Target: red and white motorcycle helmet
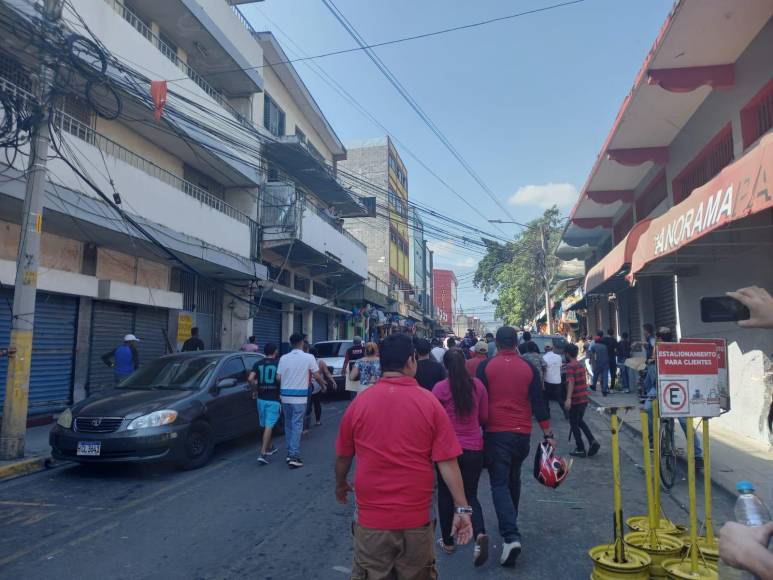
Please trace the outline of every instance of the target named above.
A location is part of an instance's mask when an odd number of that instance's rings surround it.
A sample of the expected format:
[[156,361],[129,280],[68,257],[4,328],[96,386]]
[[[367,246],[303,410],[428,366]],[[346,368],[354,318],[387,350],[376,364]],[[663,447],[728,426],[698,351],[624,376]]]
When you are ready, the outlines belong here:
[[571,463],[567,463],[565,459],[557,455],[553,446],[546,441],[540,443],[537,448],[535,455],[534,468],[534,476],[537,481],[546,486],[552,488],[557,488],[569,474]]

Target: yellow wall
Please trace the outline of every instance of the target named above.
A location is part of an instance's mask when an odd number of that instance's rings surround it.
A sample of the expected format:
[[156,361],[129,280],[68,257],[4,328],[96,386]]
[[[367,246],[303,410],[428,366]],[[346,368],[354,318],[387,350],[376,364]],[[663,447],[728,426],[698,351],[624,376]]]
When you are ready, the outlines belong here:
[[180,177],[183,177],[183,162],[174,156],[137,133],[127,126],[119,122],[106,120],[97,117],[96,130],[117,143],[140,156],[149,160],[155,164]]

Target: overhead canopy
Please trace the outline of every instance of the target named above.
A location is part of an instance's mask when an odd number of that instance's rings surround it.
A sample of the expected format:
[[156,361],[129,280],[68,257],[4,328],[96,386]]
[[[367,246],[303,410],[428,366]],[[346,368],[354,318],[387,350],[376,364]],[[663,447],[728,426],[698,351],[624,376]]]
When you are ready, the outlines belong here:
[[[585,293],[604,293],[616,290],[620,284],[625,285],[624,275],[628,273],[628,267],[631,263],[633,253],[641,236],[647,229],[651,220],[646,219],[637,223],[621,241],[589,271],[585,279],[584,286]],[[608,284],[615,279],[618,284]]]
[[661,216],[652,220],[638,242],[631,258],[631,277],[649,264],[681,250],[687,246],[694,247],[697,240],[732,222],[752,216],[773,208],[773,133],[769,132],[759,143],[738,160],[724,168],[721,172],[706,184],[696,189],[683,201]]

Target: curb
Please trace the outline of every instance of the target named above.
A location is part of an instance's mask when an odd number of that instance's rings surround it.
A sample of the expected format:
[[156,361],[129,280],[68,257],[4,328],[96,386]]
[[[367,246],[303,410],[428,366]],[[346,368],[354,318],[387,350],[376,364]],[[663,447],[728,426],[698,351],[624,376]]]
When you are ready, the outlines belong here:
[[[734,486],[726,486],[713,477],[711,479],[712,487],[717,490],[734,497],[738,496]],[[622,429],[639,438],[641,438],[642,434],[640,430],[635,427],[627,421],[622,421]],[[685,457],[681,455],[677,455],[677,460],[682,468],[686,471],[687,467],[687,461]],[[598,407],[603,407],[606,405],[599,403],[592,395],[588,398]],[[703,477],[698,478],[702,481]]]
[[4,482],[13,479],[41,471],[54,466],[54,461],[50,455],[40,455],[26,458],[0,466],[0,482]]

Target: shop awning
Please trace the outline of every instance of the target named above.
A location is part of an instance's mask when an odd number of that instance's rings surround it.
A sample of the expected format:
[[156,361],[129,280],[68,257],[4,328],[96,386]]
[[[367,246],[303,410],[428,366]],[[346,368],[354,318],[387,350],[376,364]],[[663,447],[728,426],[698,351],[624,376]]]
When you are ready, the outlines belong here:
[[591,293],[597,294],[610,292],[620,289],[616,286],[627,285],[624,278],[628,271],[634,251],[641,237],[648,229],[651,219],[646,219],[635,224],[629,233],[603,258],[589,271],[585,279],[584,288],[586,294]]
[[631,259],[631,277],[651,263],[679,250],[723,226],[733,222],[773,208],[773,133],[769,132],[759,142],[742,157],[726,167],[715,177],[704,185],[694,190],[689,197],[659,217],[652,220],[636,246]]

